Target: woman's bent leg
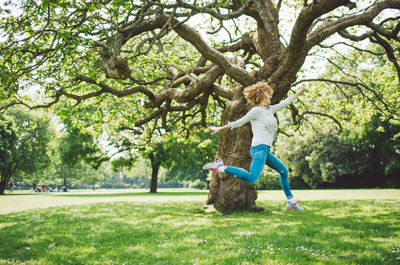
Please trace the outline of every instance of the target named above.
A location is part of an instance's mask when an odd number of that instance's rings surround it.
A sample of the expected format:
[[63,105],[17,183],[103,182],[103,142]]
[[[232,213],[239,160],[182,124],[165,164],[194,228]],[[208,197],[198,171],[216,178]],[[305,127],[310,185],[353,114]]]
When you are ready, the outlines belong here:
[[249,183],[253,180],[253,176],[246,170],[242,168],[236,167],[227,166],[227,167],[224,171],[224,172],[235,176]]
[[225,173],[230,173],[228,174],[234,175],[243,180],[251,184],[253,184],[257,181],[261,174],[264,167],[269,149],[270,148],[266,146],[268,149],[262,147],[256,146],[251,148],[251,155],[253,159],[250,166],[250,172],[242,168],[228,166],[225,170]]
[[280,183],[283,190],[287,198],[288,199],[294,198],[291,192],[288,180],[288,170],[286,166],[284,165],[282,161],[281,161],[271,153],[268,153],[267,159],[266,160],[266,164],[270,167],[277,171],[280,175]]

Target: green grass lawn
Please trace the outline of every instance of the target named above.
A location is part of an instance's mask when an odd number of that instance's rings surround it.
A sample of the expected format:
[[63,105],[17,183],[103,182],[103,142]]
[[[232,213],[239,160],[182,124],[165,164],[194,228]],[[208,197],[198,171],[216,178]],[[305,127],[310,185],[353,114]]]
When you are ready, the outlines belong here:
[[[251,213],[243,211],[229,212],[205,212],[201,209],[204,201],[195,201],[185,200],[185,195],[180,195],[181,200],[161,202],[162,193],[153,197],[159,199],[149,202],[121,201],[99,202],[92,201],[88,203],[18,211],[0,215],[0,264],[230,264],[400,264],[400,199],[380,199],[374,195],[372,199],[354,200],[340,200],[340,196],[335,200],[302,200],[305,212],[288,211],[284,207],[284,201],[265,200],[266,195],[261,192],[258,204],[268,209],[260,213]],[[0,197],[0,204],[12,197],[41,198],[46,196],[24,195]],[[203,199],[206,193],[189,194]],[[177,194],[171,193],[164,196],[178,198]],[[71,199],[80,194],[71,194]],[[58,197],[45,195],[50,199]],[[68,195],[63,194],[63,198],[68,199]],[[87,195],[78,198],[85,199]],[[126,193],[123,197],[129,197]]]

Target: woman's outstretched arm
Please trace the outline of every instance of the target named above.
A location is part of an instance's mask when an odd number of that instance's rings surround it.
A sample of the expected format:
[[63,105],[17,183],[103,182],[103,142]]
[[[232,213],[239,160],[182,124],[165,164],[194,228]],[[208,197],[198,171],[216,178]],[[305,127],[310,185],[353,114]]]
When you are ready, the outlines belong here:
[[214,132],[210,134],[213,134],[211,135],[215,134],[224,129],[232,127],[229,125],[231,124],[226,124],[226,125],[218,127],[214,126],[209,126],[207,129],[211,130],[212,131]]
[[301,86],[294,95],[291,96],[293,100],[293,101],[302,93],[305,88],[305,84],[302,84]]
[[252,108],[246,115],[241,118],[237,120],[232,122],[228,122],[228,124],[219,127],[213,126],[207,128],[213,131],[212,135],[217,133],[221,130],[228,128],[236,128],[241,126],[253,119],[256,115],[257,116],[261,109],[262,108]]
[[296,98],[302,93],[305,88],[305,84],[302,84],[302,85],[297,91],[294,95],[291,95],[286,98],[286,99],[275,105],[270,105],[270,107],[273,113],[275,113],[281,109],[284,108],[289,105],[293,103]]

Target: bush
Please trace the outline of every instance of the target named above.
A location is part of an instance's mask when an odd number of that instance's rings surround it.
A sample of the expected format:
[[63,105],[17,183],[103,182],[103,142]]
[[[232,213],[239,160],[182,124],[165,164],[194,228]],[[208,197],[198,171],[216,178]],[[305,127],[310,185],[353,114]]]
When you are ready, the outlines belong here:
[[271,169],[265,169],[260,177],[260,178],[256,183],[255,185],[256,189],[264,190],[264,189],[268,190],[272,190],[281,189],[281,187],[279,179],[279,174]]
[[[281,189],[280,178],[279,173],[270,168],[266,167],[263,172],[259,179],[256,183],[255,185],[256,189],[263,190],[279,190]],[[301,177],[292,175],[290,171],[289,174],[289,181],[291,189],[304,189],[311,188],[304,181]]]

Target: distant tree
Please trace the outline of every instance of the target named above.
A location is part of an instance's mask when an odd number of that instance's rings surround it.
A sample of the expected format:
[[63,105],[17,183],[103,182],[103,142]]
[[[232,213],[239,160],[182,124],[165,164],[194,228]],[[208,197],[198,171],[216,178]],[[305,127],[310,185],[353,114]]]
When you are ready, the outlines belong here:
[[81,129],[74,126],[69,119],[64,119],[62,120],[64,127],[64,133],[59,140],[58,151],[60,159],[59,163],[63,166],[58,168],[64,170],[57,170],[57,175],[63,177],[64,182],[64,186],[67,186],[67,177],[84,178],[86,179],[91,178],[90,182],[94,182],[96,178],[93,178],[96,174],[92,171],[92,177],[87,177],[88,169],[84,164],[90,165],[94,169],[98,169],[102,163],[109,160],[109,158],[101,149],[91,134],[83,131]]
[[37,117],[21,109],[17,109],[13,108],[0,118],[0,131],[1,135],[0,160],[1,171],[0,190],[0,194],[4,194],[4,191],[9,180],[12,176],[18,177],[31,175],[38,171],[44,171],[48,166],[50,162],[50,158],[48,154],[48,144],[52,136],[49,130],[49,120],[42,117]]
[[148,151],[144,154],[149,158],[152,170],[151,177],[150,189],[150,193],[157,193],[158,175],[159,171],[164,159],[167,154],[168,150],[163,146],[162,142],[158,142],[160,143],[153,144],[151,150]]
[[200,170],[205,161],[209,161],[213,160],[216,154],[215,145],[216,147],[218,139],[217,136],[211,138],[208,131],[202,130],[196,130],[189,139],[181,138],[183,139],[173,138],[166,142],[166,148],[168,148],[170,155],[167,160],[163,162],[163,167],[167,169],[166,178],[170,180],[187,181],[199,180],[205,182],[209,172]]
[[162,141],[158,141],[147,144],[147,146],[138,148],[132,145],[130,148],[128,156],[121,157],[113,162],[114,168],[118,169],[127,168],[131,168],[136,160],[141,157],[150,161],[151,170],[150,193],[156,193],[157,189],[159,170],[166,160],[170,159],[171,154],[173,156],[175,155],[166,147]]
[[4,194],[4,191],[9,181],[12,174],[10,165],[13,163],[13,155],[15,152],[15,147],[17,139],[17,136],[15,132],[12,127],[12,122],[4,120],[4,118],[0,117],[0,165],[1,173],[0,178],[1,176],[0,183],[0,194]]
[[128,155],[124,157],[121,157],[113,162],[114,167],[115,169],[130,168],[133,166],[135,161],[140,157],[150,160],[151,172],[150,193],[157,193],[157,188],[159,171],[163,163],[169,154],[167,149],[163,145],[162,141],[158,141],[147,144],[147,146],[137,147],[131,144],[129,148],[125,142],[125,150]]
[[361,135],[357,139],[353,140],[354,145],[363,155],[363,165],[364,171],[362,175],[362,178],[358,183],[364,186],[371,187],[400,187],[400,122],[382,115],[375,115],[370,121],[364,125]]
[[208,173],[200,170],[204,160],[213,159],[215,155],[215,149],[216,137],[209,137],[209,134],[203,130],[193,130],[191,134],[187,138],[175,136],[175,134],[169,135],[163,135],[163,137],[152,137],[150,141],[145,145],[135,145],[126,138],[124,139],[123,144],[119,142],[119,146],[124,146],[121,152],[125,151],[126,156],[119,159],[113,162],[115,168],[120,169],[126,167],[131,168],[140,156],[150,161],[151,171],[151,183],[150,192],[157,192],[158,177],[161,166],[167,170],[167,179],[172,180],[184,180],[205,179]]

